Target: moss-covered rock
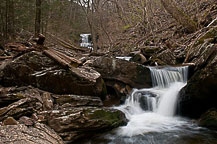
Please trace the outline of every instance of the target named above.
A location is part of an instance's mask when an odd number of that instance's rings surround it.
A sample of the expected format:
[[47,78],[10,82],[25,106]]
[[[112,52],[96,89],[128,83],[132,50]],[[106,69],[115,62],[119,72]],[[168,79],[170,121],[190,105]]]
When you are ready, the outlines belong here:
[[97,110],[93,112],[89,113],[88,112],[88,117],[90,117],[90,119],[97,119],[97,120],[106,122],[107,124],[111,126],[111,128],[113,127],[117,127],[126,123],[126,120],[122,112],[120,111],[109,109],[110,110],[102,109],[101,110]]
[[121,111],[108,108],[96,108],[87,107],[83,108],[67,108],[63,110],[46,111],[41,113],[47,118],[47,121],[48,125],[58,133],[64,140],[69,141],[73,141],[79,138],[95,134],[102,132],[105,132],[112,129],[122,125],[126,124],[127,121],[124,114]]

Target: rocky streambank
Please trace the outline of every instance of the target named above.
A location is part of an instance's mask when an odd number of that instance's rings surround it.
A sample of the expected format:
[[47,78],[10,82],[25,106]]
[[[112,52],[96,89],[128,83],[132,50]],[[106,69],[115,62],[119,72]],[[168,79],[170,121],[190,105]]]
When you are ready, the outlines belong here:
[[13,43],[0,48],[0,143],[64,143],[64,141],[72,142],[82,138],[111,130],[127,123],[125,116],[121,111],[111,108],[105,107],[105,105],[112,105],[122,103],[133,88],[148,88],[152,87],[152,82],[150,69],[146,66],[170,66],[191,65],[189,73],[189,77],[188,84],[181,90],[178,105],[178,114],[187,117],[194,118],[198,118],[202,115],[199,121],[200,125],[216,130],[216,115],[217,101],[216,97],[217,77],[217,61],[216,26],[211,26],[195,33],[191,45],[184,48],[176,47],[180,54],[175,54],[173,50],[166,47],[147,46],[142,48],[138,51],[131,53],[132,59],[129,61],[118,59],[113,56],[101,54],[81,55],[85,56],[79,60],[74,59],[59,52],[38,46],[32,46],[22,43]]
[[[96,71],[92,68],[87,66],[78,66],[64,67],[59,63],[47,56],[43,52],[36,50],[30,50],[30,48],[20,43],[21,44],[15,43],[17,44],[0,51],[5,55],[10,54],[10,57],[5,57],[0,63],[0,129],[0,143],[51,143],[55,144],[60,143],[64,143],[64,141],[72,142],[78,139],[88,136],[92,136],[99,133],[108,131],[127,123],[125,116],[121,111],[106,107],[104,107],[102,100],[106,99],[107,91],[106,86],[102,78],[101,74]],[[26,51],[22,50],[21,51],[17,50],[21,47],[29,50]]]

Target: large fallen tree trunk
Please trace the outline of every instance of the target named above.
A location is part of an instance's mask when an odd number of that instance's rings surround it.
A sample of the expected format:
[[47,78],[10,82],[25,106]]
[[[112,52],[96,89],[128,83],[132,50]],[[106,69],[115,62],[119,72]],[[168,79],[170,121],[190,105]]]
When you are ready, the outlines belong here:
[[80,48],[79,48],[75,46],[74,45],[67,42],[51,34],[47,32],[47,33],[50,37],[54,39],[62,46],[66,48],[72,49],[78,51],[84,52],[87,50]]
[[74,58],[72,58],[68,56],[64,55],[64,54],[51,49],[46,50],[42,51],[48,56],[57,62],[61,65],[66,68],[75,67],[77,67],[82,64],[82,62]]

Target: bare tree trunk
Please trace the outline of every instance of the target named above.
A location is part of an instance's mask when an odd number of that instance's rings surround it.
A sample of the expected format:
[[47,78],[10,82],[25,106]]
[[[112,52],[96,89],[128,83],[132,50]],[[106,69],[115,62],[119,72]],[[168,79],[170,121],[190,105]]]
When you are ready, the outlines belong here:
[[40,32],[41,17],[41,0],[36,0],[36,10],[35,25],[35,36],[37,36]]
[[12,39],[10,38],[13,37],[14,37],[14,4],[13,0],[6,0],[5,19],[5,34],[4,34],[6,38]]
[[190,32],[195,32],[197,30],[197,26],[196,22],[193,21],[189,16],[185,14],[182,10],[175,6],[175,4],[173,0],[161,0],[162,5],[163,5],[167,12],[171,14],[173,18],[177,20],[177,22],[183,26],[186,30],[186,31],[192,33]]
[[6,3],[5,11],[5,26],[4,37],[7,38],[8,38],[8,8],[9,2],[10,1],[6,0],[6,1],[5,5]]

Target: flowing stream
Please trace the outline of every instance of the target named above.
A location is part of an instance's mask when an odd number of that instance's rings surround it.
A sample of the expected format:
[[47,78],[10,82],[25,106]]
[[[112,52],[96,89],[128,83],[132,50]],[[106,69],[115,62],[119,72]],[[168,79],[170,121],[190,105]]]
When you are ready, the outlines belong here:
[[134,89],[132,93],[126,100],[124,104],[115,108],[120,110],[125,113],[126,116],[129,121],[127,125],[119,128],[113,131],[93,139],[84,143],[91,144],[217,144],[217,132],[202,128],[197,125],[191,120],[175,116],[176,109],[177,105],[177,99],[179,95],[179,91],[185,86],[187,82],[188,72],[188,66],[185,67],[172,67],[160,68],[150,67],[151,74],[152,78],[153,88],[145,89]]

